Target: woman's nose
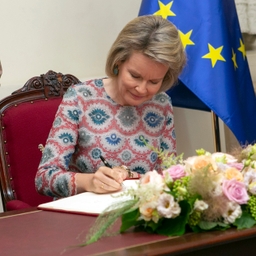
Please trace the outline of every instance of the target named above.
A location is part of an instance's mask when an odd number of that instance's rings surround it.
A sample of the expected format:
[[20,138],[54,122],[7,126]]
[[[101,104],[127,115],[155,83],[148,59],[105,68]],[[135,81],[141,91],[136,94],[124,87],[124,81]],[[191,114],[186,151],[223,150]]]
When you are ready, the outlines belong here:
[[139,82],[135,88],[139,93],[143,93],[147,91],[147,82],[140,82],[140,84]]

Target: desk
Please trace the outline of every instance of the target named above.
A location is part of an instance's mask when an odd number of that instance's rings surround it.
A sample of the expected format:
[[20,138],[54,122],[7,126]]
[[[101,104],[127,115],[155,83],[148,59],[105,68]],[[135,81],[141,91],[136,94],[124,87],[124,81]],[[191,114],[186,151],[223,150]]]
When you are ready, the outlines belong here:
[[143,255],[205,255],[209,256],[216,255],[240,255],[255,255],[256,247],[256,228],[238,231],[233,229],[228,230],[224,232],[216,231],[197,234],[191,233],[186,234],[180,237],[168,237],[140,232],[133,232],[132,230],[124,234],[103,238],[99,241],[86,247],[69,249],[65,250],[68,246],[76,245],[82,241],[78,239],[79,234],[84,238],[91,224],[95,222],[95,217],[73,214],[36,210],[38,209],[34,208],[27,211],[21,212],[10,212],[0,214],[0,256],[7,256],[18,255],[25,256],[41,256],[61,255],[65,256],[96,255],[106,256]]

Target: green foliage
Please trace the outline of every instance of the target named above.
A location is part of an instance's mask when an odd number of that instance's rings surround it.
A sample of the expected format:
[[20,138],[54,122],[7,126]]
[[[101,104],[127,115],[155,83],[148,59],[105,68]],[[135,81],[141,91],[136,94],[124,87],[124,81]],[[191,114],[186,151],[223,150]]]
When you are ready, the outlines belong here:
[[135,200],[127,200],[129,201],[121,202],[117,203],[117,205],[113,205],[109,207],[101,214],[99,216],[94,224],[91,228],[88,234],[84,243],[77,245],[80,246],[86,246],[99,240],[102,236],[107,234],[106,233],[107,229],[109,228],[115,223],[117,219],[132,208],[138,202]]
[[120,228],[120,232],[122,233],[124,232],[131,227],[134,226],[138,225],[137,220],[139,217],[140,215],[139,210],[138,208],[134,210],[123,214],[121,220],[122,218],[122,224]]
[[189,226],[194,226],[198,225],[201,219],[201,212],[197,211],[193,211],[192,214],[190,214],[188,222]]
[[186,201],[182,201],[178,204],[180,204],[181,210],[181,214],[175,218],[163,218],[158,221],[158,223],[156,223],[152,221],[147,221],[147,222],[143,220],[138,221],[138,217],[140,216],[139,209],[137,209],[131,212],[126,213],[122,215],[122,224],[120,230],[121,233],[133,226],[141,226],[141,228],[145,231],[149,233],[157,233],[162,235],[173,236],[178,236],[184,234],[186,229],[186,224],[188,220],[191,209],[191,208],[190,204]]
[[252,195],[251,197],[250,195],[250,198],[248,202],[248,207],[251,214],[255,221],[256,219],[256,196]]
[[161,223],[156,230],[157,233],[162,235],[171,236],[179,236],[184,234],[186,230],[186,226],[189,216],[191,209],[191,208],[188,202],[186,201],[181,201],[179,204],[181,208],[181,212],[180,215],[175,218],[164,218]]
[[243,211],[242,216],[233,223],[233,225],[237,227],[237,229],[242,229],[249,228],[253,227],[256,223],[255,219],[247,212]]
[[161,226],[161,224],[164,219],[161,219],[157,222],[159,223],[156,223],[153,221],[152,220],[144,223],[144,230],[148,232],[149,233],[157,233],[157,229],[160,224]]
[[202,230],[210,230],[216,227],[218,224],[215,222],[200,221],[198,225]]
[[206,151],[205,150],[201,148],[202,149],[197,149],[196,152],[198,156],[203,155],[207,154],[206,153]]
[[171,189],[174,195],[174,197],[178,199],[178,202],[181,198],[181,200],[186,199],[188,199],[190,195],[189,194],[187,189],[190,178],[189,176],[184,176],[186,177],[183,177],[174,181]]
[[147,147],[153,151],[157,154],[159,159],[160,159],[162,164],[161,164],[163,169],[166,169],[170,167],[179,163],[183,162],[183,153],[176,157],[175,156],[174,154],[170,154],[170,153],[166,151],[166,152],[161,149],[160,149],[148,144],[148,142],[144,139],[143,141]]
[[193,231],[198,233],[201,232],[213,230],[220,230],[222,231],[227,229],[230,228],[230,225],[226,224],[222,222],[216,222],[204,221],[200,221],[198,225],[194,227],[191,227]]
[[225,164],[227,163],[227,159],[225,155],[224,155],[220,157],[218,157],[216,158],[216,162],[222,163]]

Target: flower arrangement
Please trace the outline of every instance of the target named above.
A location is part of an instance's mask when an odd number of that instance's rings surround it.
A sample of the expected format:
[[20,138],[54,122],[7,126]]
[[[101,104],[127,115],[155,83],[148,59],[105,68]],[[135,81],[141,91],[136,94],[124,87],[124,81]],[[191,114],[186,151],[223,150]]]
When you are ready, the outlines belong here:
[[[241,149],[237,154],[232,155],[220,152],[211,154],[202,149],[196,151],[197,155],[183,160],[183,156],[173,157],[155,149],[164,164],[162,174],[158,173],[154,170],[146,173],[140,180],[137,188],[131,188],[121,194],[121,196],[130,196],[131,200],[124,202],[124,204],[113,207],[111,213],[106,212],[99,216],[96,226],[100,227],[97,232],[92,232],[83,246],[95,241],[103,235],[105,231],[115,220],[121,216],[122,223],[120,229],[121,233],[132,227],[137,227],[151,233],[156,233],[169,236],[178,236],[183,234],[188,231],[197,232],[212,230],[225,230],[233,226],[239,229],[250,228],[256,224],[256,144]],[[106,222],[106,226],[101,224]]]

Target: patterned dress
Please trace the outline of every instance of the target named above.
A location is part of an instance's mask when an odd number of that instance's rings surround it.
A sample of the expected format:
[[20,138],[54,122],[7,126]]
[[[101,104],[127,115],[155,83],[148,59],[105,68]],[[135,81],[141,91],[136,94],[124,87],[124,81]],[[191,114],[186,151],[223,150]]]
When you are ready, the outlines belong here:
[[98,79],[79,84],[70,87],[65,94],[56,114],[54,122],[49,134],[35,180],[36,187],[39,193],[54,197],[66,197],[77,193],[75,178],[75,173],[93,173],[103,164],[100,158],[101,154],[113,166],[126,165],[133,171],[143,174],[154,169],[160,171],[160,163],[155,152],[149,149],[144,142],[147,141],[149,145],[166,150],[171,153],[176,153],[176,143],[173,119],[173,111],[171,101],[169,97],[166,93],[160,93],[156,95],[150,100],[138,106],[122,106],[114,102],[106,93],[104,88],[102,79]]

